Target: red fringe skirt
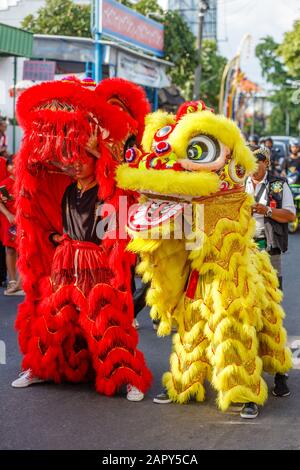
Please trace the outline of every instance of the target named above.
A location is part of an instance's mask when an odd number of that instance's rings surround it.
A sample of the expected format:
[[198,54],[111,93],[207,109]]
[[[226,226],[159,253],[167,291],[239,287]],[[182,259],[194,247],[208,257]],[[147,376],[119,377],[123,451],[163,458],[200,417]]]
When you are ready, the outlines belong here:
[[66,285],[73,285],[77,287],[87,296],[91,289],[100,283],[109,284],[113,277],[113,273],[110,268],[105,266],[106,257],[102,247],[90,242],[78,241],[73,240],[66,236],[62,244],[57,247],[53,261],[51,274],[52,284],[55,292],[59,287]]
[[[143,392],[147,391],[151,384],[152,376],[146,365],[143,354],[137,349],[138,335],[132,324],[133,318],[133,304],[131,292],[120,285],[119,289],[115,287],[114,272],[107,267],[108,259],[102,248],[92,243],[74,241],[66,237],[63,243],[57,247],[53,262],[51,277],[43,281],[40,300],[35,306],[35,314],[31,316],[31,331],[27,349],[23,362],[23,369],[30,368],[35,376],[58,383],[63,381],[82,382],[94,377],[96,390],[106,395],[114,395],[124,384],[132,384]],[[27,322],[22,326],[19,319],[19,329],[25,329]]]

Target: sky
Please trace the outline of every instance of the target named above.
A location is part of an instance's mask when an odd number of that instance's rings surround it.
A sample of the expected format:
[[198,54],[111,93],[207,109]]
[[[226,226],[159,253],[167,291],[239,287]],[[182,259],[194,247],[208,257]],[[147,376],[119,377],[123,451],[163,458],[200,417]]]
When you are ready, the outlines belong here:
[[[218,28],[219,50],[226,58],[232,58],[235,54],[242,39],[245,34],[250,33],[252,36],[250,47],[247,48],[249,52],[244,54],[242,63],[243,69],[247,73],[248,78],[263,86],[264,82],[261,76],[259,63],[255,56],[255,48],[262,37],[269,35],[273,36],[279,43],[283,38],[284,32],[291,30],[296,19],[300,19],[300,0],[218,0]],[[167,5],[167,0],[160,0],[159,2],[165,9]]]

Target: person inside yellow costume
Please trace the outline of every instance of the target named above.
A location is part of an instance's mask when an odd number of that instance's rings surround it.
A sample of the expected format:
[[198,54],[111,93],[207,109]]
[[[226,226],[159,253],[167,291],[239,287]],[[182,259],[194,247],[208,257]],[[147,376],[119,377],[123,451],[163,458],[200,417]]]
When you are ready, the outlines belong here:
[[[287,372],[291,366],[291,352],[286,346],[286,332],[282,324],[284,312],[280,304],[282,297],[275,271],[272,267],[268,254],[259,251],[254,241],[255,224],[251,211],[254,201],[245,191],[245,178],[256,170],[256,162],[235,123],[222,116],[216,116],[201,102],[189,102],[180,107],[176,116],[161,112],[148,115],[142,144],[145,153],[128,150],[126,156],[128,163],[118,168],[117,179],[119,187],[139,192],[142,196],[139,207],[129,215],[128,229],[133,239],[128,247],[142,258],[137,272],[151,285],[147,295],[147,302],[151,307],[151,318],[160,320],[158,335],[170,334],[173,320],[178,324],[178,332],[174,337],[174,343],[169,370],[162,379],[170,401],[184,404],[193,398],[201,403],[205,398],[204,381],[209,378],[218,394],[218,407],[225,412],[232,403],[244,403],[242,417],[252,418],[258,415],[258,405],[263,405],[268,395],[267,386],[262,376],[263,371],[273,374]],[[194,238],[175,235],[175,226],[187,207],[191,209]]]

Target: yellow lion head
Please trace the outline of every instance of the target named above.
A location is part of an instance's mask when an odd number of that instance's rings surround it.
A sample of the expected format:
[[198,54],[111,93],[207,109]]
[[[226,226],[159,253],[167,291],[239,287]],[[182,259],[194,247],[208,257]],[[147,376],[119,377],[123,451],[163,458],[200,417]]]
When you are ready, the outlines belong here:
[[246,145],[240,130],[234,122],[207,109],[202,101],[186,103],[180,107],[176,115],[172,115],[160,111],[147,115],[145,130],[142,142],[144,153],[135,148],[129,149],[126,154],[127,164],[121,166],[118,171],[117,176],[119,186],[123,188],[137,191],[154,197],[169,196],[187,200],[210,196],[217,194],[243,190],[246,177],[255,170],[255,160],[251,152]]

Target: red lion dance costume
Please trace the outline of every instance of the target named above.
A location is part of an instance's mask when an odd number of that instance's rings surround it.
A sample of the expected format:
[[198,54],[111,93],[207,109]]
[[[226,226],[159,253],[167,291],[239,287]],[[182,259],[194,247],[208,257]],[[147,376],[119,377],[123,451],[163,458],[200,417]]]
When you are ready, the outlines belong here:
[[[66,235],[64,242],[55,249],[49,238],[50,233],[63,233],[62,220],[62,198],[73,179],[66,174],[66,168],[70,167],[77,161],[85,162],[87,147],[100,155],[96,165],[96,177],[99,187],[97,197],[102,204],[109,204],[118,214],[119,196],[127,194],[116,188],[114,177],[116,168],[123,160],[127,142],[139,142],[143,132],[144,118],[150,109],[143,90],[129,82],[118,79],[103,80],[95,89],[88,81],[69,80],[45,83],[35,86],[23,93],[18,102],[18,115],[20,123],[24,130],[24,139],[17,161],[17,209],[19,265],[26,297],[19,310],[16,326],[19,331],[19,345],[24,356],[22,369],[30,369],[33,375],[43,380],[81,382],[94,379],[97,392],[112,396],[123,384],[130,384],[145,393],[150,386],[151,375],[146,366],[142,353],[137,350],[138,337],[133,325],[133,304],[131,290],[131,269],[136,260],[126,250],[127,240],[114,237],[103,237],[99,244],[73,240]],[[132,198],[127,198],[128,204],[133,202]]]

